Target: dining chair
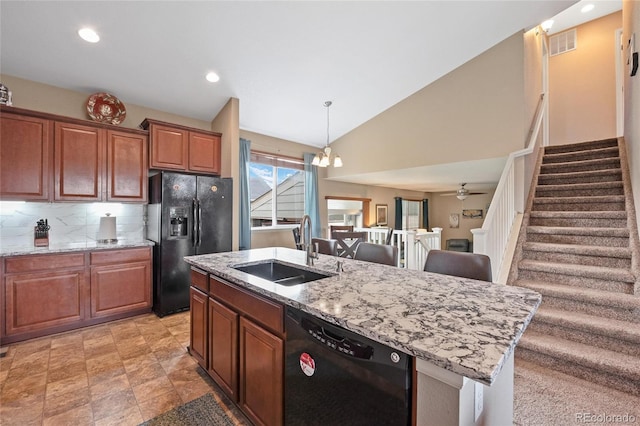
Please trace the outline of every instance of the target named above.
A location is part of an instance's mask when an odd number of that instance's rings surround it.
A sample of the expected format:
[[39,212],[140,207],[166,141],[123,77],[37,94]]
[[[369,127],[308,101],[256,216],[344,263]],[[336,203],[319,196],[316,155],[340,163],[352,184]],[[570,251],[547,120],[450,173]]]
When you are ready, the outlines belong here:
[[364,231],[360,232],[333,231],[331,237],[333,239],[337,240],[338,244],[338,254],[340,257],[353,258],[356,249],[360,243],[367,241],[367,232]]
[[357,246],[353,259],[395,266],[397,266],[398,256],[398,248],[395,246],[362,242]]
[[433,249],[428,252],[424,270],[430,272],[492,282],[492,275],[490,258],[485,255],[473,253],[439,250]]
[[338,256],[338,244],[337,240],[333,239],[317,238],[312,238],[312,244],[315,248],[317,243],[317,248],[318,252],[322,254],[326,254],[334,256]]
[[293,236],[296,249],[301,250],[302,250],[302,247],[300,235],[300,231],[298,227],[294,227],[296,228],[292,228]]
[[340,231],[353,232],[354,230],[354,226],[352,225],[330,225],[330,233],[332,233],[335,231]]

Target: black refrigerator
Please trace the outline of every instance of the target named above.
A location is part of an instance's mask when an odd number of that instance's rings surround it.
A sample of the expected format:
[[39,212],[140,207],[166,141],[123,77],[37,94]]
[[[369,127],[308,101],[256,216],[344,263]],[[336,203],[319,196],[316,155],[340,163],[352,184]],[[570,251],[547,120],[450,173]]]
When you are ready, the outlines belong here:
[[232,179],[209,176],[200,176],[169,172],[161,172],[149,178],[149,198],[147,232],[147,238],[155,242],[154,251],[153,292],[153,310],[159,317],[189,309],[190,267],[184,260],[184,256],[230,251],[232,247]]

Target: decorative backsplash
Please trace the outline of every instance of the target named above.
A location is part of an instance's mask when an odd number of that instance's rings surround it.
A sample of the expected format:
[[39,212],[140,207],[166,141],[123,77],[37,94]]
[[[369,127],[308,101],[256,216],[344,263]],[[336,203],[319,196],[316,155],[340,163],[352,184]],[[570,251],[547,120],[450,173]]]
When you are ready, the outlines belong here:
[[47,219],[50,227],[49,236],[51,244],[96,242],[101,217],[108,213],[117,218],[117,239],[122,240],[144,240],[144,231],[146,212],[146,204],[100,203],[53,203],[15,202],[1,201],[0,206],[0,244],[3,248],[16,246],[33,245],[34,227],[39,219]]

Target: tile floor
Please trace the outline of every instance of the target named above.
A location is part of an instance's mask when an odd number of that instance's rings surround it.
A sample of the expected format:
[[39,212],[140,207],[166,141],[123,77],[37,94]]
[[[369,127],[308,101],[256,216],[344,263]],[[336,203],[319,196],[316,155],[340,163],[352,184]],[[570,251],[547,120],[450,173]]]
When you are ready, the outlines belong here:
[[0,358],[0,425],[137,425],[162,413],[199,397],[206,393],[212,393],[238,425],[246,423],[236,411],[222,402],[225,398],[186,351],[189,341],[189,312],[158,318],[154,313],[10,345],[5,357]]

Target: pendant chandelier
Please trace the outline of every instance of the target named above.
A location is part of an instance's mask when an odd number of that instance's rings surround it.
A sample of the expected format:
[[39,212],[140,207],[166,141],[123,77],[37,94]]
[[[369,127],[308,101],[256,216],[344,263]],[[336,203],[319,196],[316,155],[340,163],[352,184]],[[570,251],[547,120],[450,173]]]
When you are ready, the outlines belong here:
[[332,159],[331,149],[329,146],[329,108],[332,104],[332,101],[327,101],[323,103],[327,110],[327,136],[326,145],[323,151],[315,155],[315,156],[311,164],[320,167],[328,167],[331,163],[335,167],[342,167],[343,165],[342,161],[339,155],[334,154]]

